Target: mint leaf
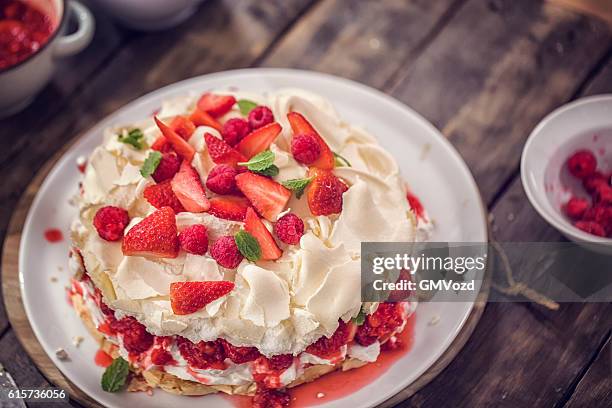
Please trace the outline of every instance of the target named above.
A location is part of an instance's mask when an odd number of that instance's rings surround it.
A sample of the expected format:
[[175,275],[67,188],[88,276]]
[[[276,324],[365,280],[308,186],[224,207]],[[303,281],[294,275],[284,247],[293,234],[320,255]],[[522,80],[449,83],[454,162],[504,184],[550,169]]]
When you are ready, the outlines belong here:
[[335,166],[338,167],[352,167],[352,166],[348,160],[339,154],[335,152],[333,152],[334,157],[335,161]]
[[252,110],[259,105],[258,104],[252,101],[244,99],[241,99],[237,101],[238,108],[239,106],[240,111],[243,116],[248,116],[251,110]]
[[143,144],[141,139],[144,137],[143,132],[138,128],[130,130],[127,134],[122,134],[124,133],[118,135],[118,140],[123,143],[128,144],[139,150],[143,148]]
[[162,155],[159,151],[152,151],[145,160],[140,170],[141,175],[146,178],[153,174],[161,161]]
[[275,158],[275,154],[270,150],[266,150],[254,156],[247,162],[241,162],[237,165],[245,166],[252,171],[262,171],[272,166]]
[[271,166],[264,169],[265,170],[253,171],[258,174],[269,177],[274,177],[278,175],[280,171],[280,170],[276,165],[272,164]]
[[241,229],[234,237],[236,244],[241,254],[249,261],[254,262],[261,258],[261,249],[259,244],[255,237],[246,231]]
[[113,393],[121,390],[125,386],[129,371],[129,363],[120,357],[117,357],[106,369],[101,380],[101,386],[104,391]]
[[358,315],[352,319],[352,322],[358,326],[359,326],[365,323],[366,315],[362,308]]
[[296,198],[300,199],[304,192],[306,188],[312,180],[312,178],[304,178],[302,179],[294,179],[283,181],[281,184],[295,193]]

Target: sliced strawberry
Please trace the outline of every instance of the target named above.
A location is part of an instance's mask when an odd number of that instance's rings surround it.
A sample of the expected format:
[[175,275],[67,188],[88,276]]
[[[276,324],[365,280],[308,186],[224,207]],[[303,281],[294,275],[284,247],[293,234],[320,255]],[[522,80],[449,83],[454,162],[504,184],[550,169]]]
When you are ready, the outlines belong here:
[[171,181],[172,189],[183,206],[187,211],[196,213],[208,211],[210,204],[205,194],[205,191],[199,176],[195,169],[185,160],[181,164],[180,168]]
[[125,236],[122,243],[122,250],[124,255],[129,256],[146,256],[166,258],[177,258],[179,250],[179,243],[175,215],[174,211],[169,207],[163,207],[145,218],[129,230]]
[[325,141],[308,121],[300,113],[294,112],[290,112],[287,117],[292,129],[294,135],[303,134],[313,134],[319,143],[321,153],[318,159],[311,164],[310,167],[330,170],[334,168],[335,164],[334,156],[331,150]]
[[232,108],[236,101],[235,97],[230,95],[221,95],[210,93],[204,93],[200,98],[197,103],[198,108],[216,118],[221,116],[228,112]]
[[234,288],[234,283],[227,281],[203,281],[197,282],[175,282],[170,284],[170,296],[171,306],[175,314],[180,315],[184,315],[194,313],[213,301],[218,299],[230,293]]
[[253,209],[249,207],[246,212],[245,223],[245,230],[256,238],[260,246],[262,253],[261,260],[276,260],[282,255],[282,251],[280,250],[271,234]]
[[146,187],[143,193],[144,198],[154,207],[159,209],[163,207],[169,207],[173,209],[175,213],[184,212],[185,209],[174,193],[172,189],[170,180],[167,180],[161,183],[150,185]]
[[277,215],[284,210],[291,196],[291,191],[280,184],[269,178],[249,172],[245,172],[236,176],[236,182],[238,187],[260,214],[269,221],[275,221]]
[[190,116],[190,120],[192,121],[195,126],[205,126],[212,127],[222,133],[223,126],[215,119],[210,115],[204,111],[200,109],[196,108]]
[[208,212],[218,218],[236,221],[244,221],[247,209],[249,208],[249,203],[247,199],[243,197],[235,197],[224,196],[220,197],[216,197],[209,199],[210,207]]
[[182,157],[190,164],[195,154],[195,149],[184,139],[180,136],[171,128],[156,117],[153,117],[158,127],[164,136],[172,146],[176,153]]
[[204,136],[208,149],[209,154],[214,163],[219,164],[227,164],[236,167],[238,163],[248,161],[242,154],[222,140],[207,132]]
[[174,118],[171,122],[169,126],[171,128],[180,136],[185,140],[189,140],[189,139],[195,130],[196,127],[192,121],[188,118],[184,116],[179,115]]
[[241,140],[236,147],[237,150],[249,159],[259,153],[268,149],[269,147],[276,138],[282,129],[280,124],[273,122],[250,133]]
[[323,215],[337,214],[342,211],[343,199],[343,194],[348,188],[343,182],[330,171],[317,169],[311,169],[310,173],[314,178],[308,187],[307,198],[310,211],[314,216]]
[[166,138],[162,135],[160,135],[151,146],[151,149],[154,150],[158,151],[162,153],[167,153],[172,151],[172,147]]

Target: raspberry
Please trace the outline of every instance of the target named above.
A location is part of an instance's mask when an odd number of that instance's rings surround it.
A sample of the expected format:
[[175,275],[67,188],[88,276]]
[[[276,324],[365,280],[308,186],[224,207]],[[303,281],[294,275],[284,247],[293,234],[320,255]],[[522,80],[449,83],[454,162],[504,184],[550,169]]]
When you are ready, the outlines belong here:
[[599,185],[608,185],[609,179],[600,172],[595,172],[595,173],[583,179],[583,185],[587,192],[591,193],[595,192]]
[[348,343],[350,334],[350,326],[340,319],[338,328],[330,338],[324,337],[319,338],[317,341],[306,348],[306,352],[322,357],[324,357],[339,351],[341,347]]
[[590,234],[602,237],[605,237],[606,235],[604,228],[596,222],[592,221],[578,221],[573,225],[579,229]]
[[196,224],[188,227],[179,233],[179,241],[182,249],[189,253],[199,255],[204,255],[208,249],[208,243],[207,230],[205,226],[200,224]]
[[238,173],[234,167],[226,164],[220,164],[213,167],[213,168],[208,175],[206,182],[206,187],[215,193],[224,195],[225,194],[230,194],[238,192],[236,185],[235,177]]
[[594,194],[595,201],[599,204],[604,205],[612,205],[612,188],[606,184],[602,184],[598,186],[595,191]]
[[210,249],[210,255],[216,260],[219,265],[229,269],[234,269],[239,265],[243,258],[242,254],[239,251],[233,236],[223,236],[214,243]]
[[262,387],[258,387],[252,401],[252,408],[278,408],[289,407],[291,399],[289,395],[282,391],[270,389]]
[[283,371],[292,365],[294,359],[291,354],[284,354],[282,355],[278,355],[268,358],[267,357],[267,362],[270,369],[277,371]]
[[122,335],[123,345],[128,352],[133,355],[138,355],[148,350],[153,345],[154,337],[146,331],[145,327],[132,317],[126,317],[120,320],[116,321],[110,323],[111,328]]
[[257,106],[249,113],[248,118],[248,122],[252,130],[254,130],[264,126],[274,121],[274,117],[272,111],[268,107],[262,106]]
[[121,208],[111,206],[107,206],[99,209],[96,213],[93,220],[93,224],[101,238],[108,241],[118,241],[123,237],[124,231],[130,220],[127,211]]
[[373,314],[367,316],[365,323],[358,328],[355,339],[360,345],[367,346],[372,344],[377,340],[385,340],[404,323],[401,311],[402,303],[381,303]]
[[154,348],[151,353],[151,362],[156,365],[162,366],[174,363],[174,360],[171,354],[166,350],[162,348]]
[[278,238],[283,242],[292,245],[298,244],[304,232],[304,223],[298,216],[292,213],[288,213],[281,217],[274,226],[274,231]]
[[173,154],[169,153],[164,153],[157,167],[152,176],[156,183],[160,183],[164,181],[172,178],[178,171],[181,163],[181,159],[177,156]]
[[573,197],[565,204],[564,209],[567,216],[573,219],[580,219],[588,209],[590,205],[586,199]]
[[298,162],[308,165],[316,161],[319,157],[321,153],[321,149],[315,135],[311,133],[302,133],[294,136],[291,142],[291,153]]
[[261,356],[257,348],[253,347],[241,347],[235,346],[223,339],[218,339],[217,342],[219,342],[223,348],[226,356],[233,362],[237,364],[240,364],[255,360]]
[[595,173],[597,166],[597,161],[594,155],[591,151],[585,150],[581,150],[576,152],[568,159],[567,164],[569,170],[574,176],[578,178],[583,179]]
[[250,131],[249,123],[245,120],[240,118],[231,118],[223,125],[222,136],[226,143],[233,147],[245,137]]
[[192,367],[202,369],[212,368],[215,369],[224,369],[225,365],[223,362],[225,355],[222,347],[215,342],[208,342],[202,341],[196,344],[182,337],[177,337],[176,339],[180,354]]
[[600,225],[610,234],[612,233],[612,207],[610,206],[597,205],[594,207],[589,209],[583,216],[582,221],[592,221]]

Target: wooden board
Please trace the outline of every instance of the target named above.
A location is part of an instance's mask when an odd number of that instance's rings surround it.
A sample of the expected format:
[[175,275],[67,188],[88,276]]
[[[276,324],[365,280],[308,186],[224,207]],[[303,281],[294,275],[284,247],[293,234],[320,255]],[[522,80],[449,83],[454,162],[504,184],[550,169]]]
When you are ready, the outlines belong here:
[[[31,328],[21,298],[18,263],[21,234],[28,211],[35,196],[46,176],[55,164],[74,141],[66,146],[43,167],[30,184],[21,198],[10,222],[3,249],[2,260],[2,291],[9,320],[16,336],[35,364],[49,381],[56,386],[68,391],[72,398],[88,407],[101,407],[98,403],[93,400],[64,377],[42,348]],[[487,270],[481,291],[471,313],[460,332],[446,351],[422,376],[399,393],[383,403],[381,407],[385,408],[393,406],[409,398],[436,377],[457,355],[461,350],[474,331],[484,311],[490,288],[491,271]]]

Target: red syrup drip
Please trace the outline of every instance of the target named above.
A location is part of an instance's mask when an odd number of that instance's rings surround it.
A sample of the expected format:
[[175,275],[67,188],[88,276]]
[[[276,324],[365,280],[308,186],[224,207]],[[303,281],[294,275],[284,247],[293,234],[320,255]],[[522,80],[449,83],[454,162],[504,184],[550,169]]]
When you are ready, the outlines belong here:
[[[384,374],[394,364],[411,350],[414,340],[415,313],[408,318],[405,330],[396,337],[402,343],[396,350],[382,350],[377,361],[356,369],[345,371],[340,370],[325,375],[314,381],[293,388],[288,391],[291,397],[290,408],[298,408],[315,406],[342,398],[360,390]],[[223,398],[229,401],[237,408],[250,408],[252,397],[223,395]],[[321,398],[316,397],[323,394]]]
[[61,230],[54,228],[50,228],[45,231],[44,234],[45,239],[50,243],[55,243],[59,242],[63,240],[63,234]]

